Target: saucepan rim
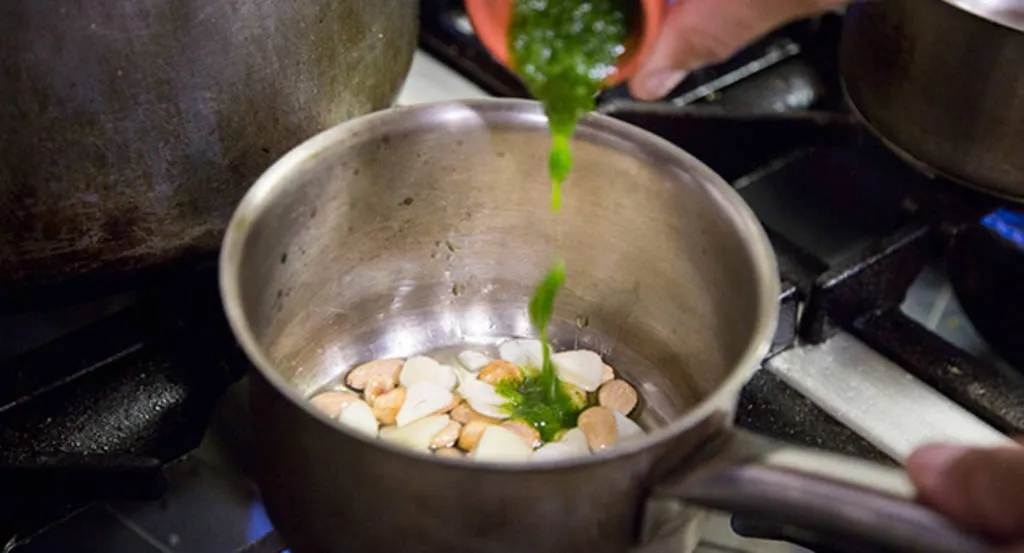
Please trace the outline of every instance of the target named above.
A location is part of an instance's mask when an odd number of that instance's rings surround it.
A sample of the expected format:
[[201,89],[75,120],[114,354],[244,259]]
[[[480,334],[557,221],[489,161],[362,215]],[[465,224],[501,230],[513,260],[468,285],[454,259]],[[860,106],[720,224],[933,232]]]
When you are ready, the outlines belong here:
[[766,233],[747,204],[725,180],[688,153],[650,132],[602,114],[590,113],[579,124],[577,135],[596,133],[672,160],[699,178],[725,207],[722,216],[731,218],[744,239],[753,258],[755,271],[750,277],[759,290],[759,303],[751,307],[757,320],[752,339],[729,375],[710,393],[684,414],[668,424],[653,430],[643,439],[621,445],[598,454],[565,459],[524,463],[477,462],[442,458],[409,450],[348,429],[313,407],[303,395],[279,373],[255,339],[243,308],[240,270],[243,251],[253,223],[271,201],[272,191],[289,177],[294,169],[335,144],[356,137],[360,140],[372,139],[381,129],[394,127],[383,123],[400,118],[429,117],[433,121],[468,115],[491,121],[507,121],[510,114],[526,128],[533,125],[540,132],[547,133],[546,119],[538,102],[518,99],[481,99],[477,100],[439,102],[389,109],[358,117],[323,131],[292,149],[267,169],[250,188],[234,212],[223,240],[219,269],[220,293],[230,327],[254,367],[275,389],[308,414],[353,438],[390,452],[438,463],[450,463],[466,470],[503,471],[541,471],[608,462],[614,459],[632,455],[677,437],[726,404],[732,407],[741,389],[767,354],[777,325],[780,287],[776,258]]

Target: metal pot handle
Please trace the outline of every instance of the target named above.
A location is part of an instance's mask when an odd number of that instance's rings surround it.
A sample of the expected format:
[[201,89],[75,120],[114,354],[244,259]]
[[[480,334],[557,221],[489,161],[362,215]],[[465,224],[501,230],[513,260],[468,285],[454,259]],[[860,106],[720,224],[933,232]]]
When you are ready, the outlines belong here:
[[[693,505],[750,517],[767,523],[787,527],[787,536],[797,536],[803,545],[842,550],[879,550],[906,553],[987,553],[993,549],[984,539],[959,529],[939,514],[913,501],[915,491],[903,471],[852,458],[794,447],[734,429],[676,474],[652,490],[648,504],[649,516],[671,503]],[[645,539],[654,539],[666,530],[646,520]]]

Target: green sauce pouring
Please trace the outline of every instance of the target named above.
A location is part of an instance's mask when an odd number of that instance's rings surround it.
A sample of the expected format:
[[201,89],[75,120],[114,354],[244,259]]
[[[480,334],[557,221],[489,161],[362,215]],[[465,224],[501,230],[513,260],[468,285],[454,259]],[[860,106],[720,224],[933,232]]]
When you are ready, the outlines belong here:
[[540,371],[527,369],[522,381],[507,380],[497,383],[496,392],[510,400],[506,406],[512,418],[526,422],[538,430],[543,441],[547,442],[556,438],[559,431],[576,426],[577,418],[586,405],[585,398],[571,392],[570,386],[559,381],[551,359],[551,351],[547,334],[547,328],[553,313],[555,299],[565,280],[564,264],[557,263],[538,286],[530,302],[529,311],[531,322],[538,330],[543,346],[543,362]]
[[625,44],[630,34],[636,0],[515,0],[509,32],[510,50],[513,68],[524,81],[530,93],[543,104],[553,139],[549,162],[549,169],[552,182],[552,210],[559,211],[561,202],[561,185],[571,169],[572,159],[569,142],[579,119],[594,108],[595,97],[606,79],[614,72],[617,59],[625,50]]
[[[594,108],[595,98],[607,78],[614,72],[617,59],[625,50],[625,43],[630,34],[632,12],[636,0],[515,0],[509,36],[513,67],[524,81],[531,94],[542,102],[553,140],[549,160],[549,170],[552,183],[551,211],[559,211],[561,203],[561,185],[571,169],[572,159],[569,141],[580,118]],[[544,442],[554,440],[561,430],[574,427],[587,402],[586,393],[559,380],[552,362],[547,329],[553,313],[555,299],[565,280],[565,266],[559,261],[548,273],[531,298],[529,309],[530,320],[538,331],[543,347],[543,361],[539,371],[527,367],[522,381],[506,380],[498,383],[495,390],[510,401],[505,406],[514,419],[521,420],[536,428]]]

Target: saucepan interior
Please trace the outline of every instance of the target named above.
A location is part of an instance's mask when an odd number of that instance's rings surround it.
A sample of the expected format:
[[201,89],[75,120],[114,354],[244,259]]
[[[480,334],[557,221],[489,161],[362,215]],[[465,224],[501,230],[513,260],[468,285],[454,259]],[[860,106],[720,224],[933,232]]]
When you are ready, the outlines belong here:
[[597,351],[638,389],[642,398],[639,422],[654,432],[649,441],[685,428],[688,414],[713,395],[734,395],[766,350],[776,321],[777,273],[769,245],[755,219],[727,184],[696,160],[650,134],[603,116],[590,116],[581,124],[573,143],[575,166],[565,186],[561,213],[551,213],[547,160],[549,141],[545,121],[536,103],[520,101],[484,101],[403,108],[366,117],[325,132],[290,153],[263,176],[242,203],[229,230],[222,256],[222,287],[231,324],[256,367],[283,392],[300,401],[358,362],[533,335],[526,308],[534,287],[555,259],[565,259],[567,285],[557,304],[553,334],[556,348],[583,347]]

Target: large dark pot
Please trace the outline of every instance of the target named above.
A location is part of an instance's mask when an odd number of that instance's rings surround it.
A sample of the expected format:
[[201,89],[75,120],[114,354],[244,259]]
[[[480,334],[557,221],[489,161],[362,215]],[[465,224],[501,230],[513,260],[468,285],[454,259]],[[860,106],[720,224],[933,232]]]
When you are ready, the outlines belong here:
[[346,119],[391,105],[407,73],[418,36],[416,0],[311,0],[300,2],[265,0],[11,0],[0,6],[0,289],[3,293],[83,275],[112,274],[162,264],[192,253],[215,253],[232,211],[249,185],[272,161],[310,135]]
[[1017,0],[885,0],[853,3],[846,12],[841,51],[841,72],[850,102],[866,123],[894,150],[919,167],[989,193],[1024,202],[1024,42],[1024,4]]

